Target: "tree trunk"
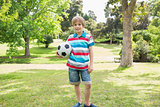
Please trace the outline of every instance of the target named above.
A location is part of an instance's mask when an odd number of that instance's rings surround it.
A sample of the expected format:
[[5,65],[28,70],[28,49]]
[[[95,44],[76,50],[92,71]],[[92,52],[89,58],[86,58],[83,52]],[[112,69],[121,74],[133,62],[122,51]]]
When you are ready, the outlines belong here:
[[113,37],[112,32],[110,32],[110,45],[112,45],[112,43],[113,39],[112,41]]
[[122,56],[120,66],[122,67],[127,66],[125,67],[129,67],[133,65],[133,61],[132,46],[132,34],[131,36],[132,28],[132,15],[136,2],[136,0],[131,0],[130,4],[128,6],[128,0],[122,0],[122,4],[123,18],[123,41]]
[[123,19],[123,42],[122,55],[121,62],[120,66],[125,66],[129,67],[132,66],[133,61],[132,50],[132,40],[131,33],[132,27],[131,18],[130,18],[126,16],[124,16]]
[[48,48],[49,44],[46,44],[45,47]]
[[28,56],[30,56],[29,43],[29,36],[27,36],[24,38],[25,42],[25,54],[26,58]]

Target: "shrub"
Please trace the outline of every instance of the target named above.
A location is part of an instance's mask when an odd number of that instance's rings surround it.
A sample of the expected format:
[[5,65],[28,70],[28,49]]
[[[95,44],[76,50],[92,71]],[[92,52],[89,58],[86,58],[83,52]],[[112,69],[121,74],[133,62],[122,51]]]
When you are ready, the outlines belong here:
[[136,62],[158,62],[159,59],[158,56],[153,55],[152,50],[152,46],[150,46],[148,42],[142,39],[140,39],[140,40],[136,42],[133,46],[133,61]]
[[135,42],[136,42],[141,39],[146,40],[144,41],[150,42],[151,41],[151,37],[152,35],[146,30],[137,30],[132,32],[133,40]]
[[49,44],[53,42],[53,37],[49,35],[44,35],[43,38],[45,40],[39,41],[44,44],[45,44],[45,47],[48,48]]
[[138,41],[137,41],[133,50],[133,61],[140,62],[138,61],[143,62],[149,61],[147,59],[147,54],[149,53],[150,49],[148,48],[150,48],[148,44],[145,40],[141,39]]
[[160,59],[160,31],[159,33],[160,26],[155,25],[153,24],[157,21],[158,24],[159,23],[160,25],[160,18],[159,20],[159,21],[158,21],[155,19],[154,19],[152,23],[148,26],[148,31],[152,34],[151,41],[151,46],[152,46],[151,50],[153,55],[157,57],[159,57],[159,61]]

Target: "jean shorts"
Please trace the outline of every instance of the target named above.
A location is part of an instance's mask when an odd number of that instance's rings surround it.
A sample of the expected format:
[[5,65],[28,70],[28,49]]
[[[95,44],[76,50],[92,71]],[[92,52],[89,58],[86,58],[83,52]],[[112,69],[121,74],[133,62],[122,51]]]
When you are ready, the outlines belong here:
[[88,73],[88,69],[81,70],[69,68],[69,81],[71,85],[77,85],[81,83],[82,80],[82,84],[88,85],[86,84],[91,84],[91,82],[90,73]]

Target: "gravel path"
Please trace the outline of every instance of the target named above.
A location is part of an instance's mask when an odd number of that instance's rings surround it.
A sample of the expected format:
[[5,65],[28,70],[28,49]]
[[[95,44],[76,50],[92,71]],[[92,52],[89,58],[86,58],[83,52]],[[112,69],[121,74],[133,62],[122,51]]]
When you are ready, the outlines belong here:
[[[0,67],[0,74],[5,73],[15,72],[18,71],[30,69],[39,69],[54,70],[68,70],[68,66],[67,68],[66,64],[1,64]],[[119,66],[119,64],[117,63],[98,63],[94,64],[94,70],[107,70],[105,69],[109,70],[112,70]]]

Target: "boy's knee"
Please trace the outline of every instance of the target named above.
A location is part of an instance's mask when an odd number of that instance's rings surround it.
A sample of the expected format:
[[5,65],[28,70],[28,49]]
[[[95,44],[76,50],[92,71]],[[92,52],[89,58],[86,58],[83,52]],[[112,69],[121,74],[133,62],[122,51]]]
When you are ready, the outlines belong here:
[[91,88],[91,84],[87,84],[89,85],[86,85],[86,89],[90,89]]

